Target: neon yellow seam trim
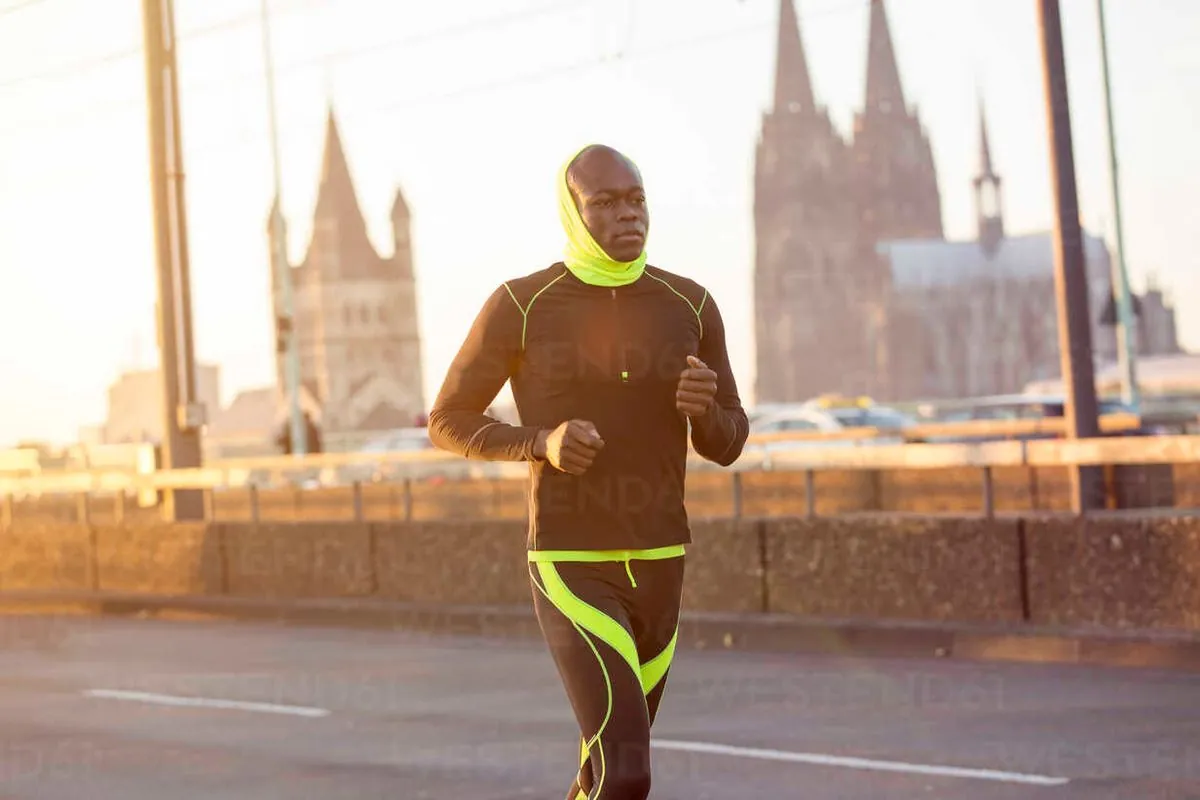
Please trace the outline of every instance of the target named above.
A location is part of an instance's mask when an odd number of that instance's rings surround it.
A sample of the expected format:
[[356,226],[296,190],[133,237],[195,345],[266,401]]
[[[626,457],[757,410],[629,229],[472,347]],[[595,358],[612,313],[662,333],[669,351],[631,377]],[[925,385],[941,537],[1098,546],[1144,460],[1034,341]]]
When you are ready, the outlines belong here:
[[523,351],[525,346],[528,317],[528,313],[539,296],[568,273],[564,271],[534,294],[527,307],[522,307],[508,283],[504,282],[504,286],[514,303],[518,308],[521,313],[523,318],[521,346]]
[[[545,588],[535,580],[534,584],[543,595],[566,617],[588,645],[597,659],[606,684],[607,701],[606,714],[594,737],[586,743],[586,751],[590,752],[591,747],[600,741],[602,735],[611,717],[613,700],[611,680],[603,660],[590,638],[564,605],[577,612],[583,611],[583,616],[591,616],[589,612],[617,626],[615,622],[575,596],[560,578],[552,565],[539,565],[539,573],[547,587]],[[603,783],[606,771],[604,752],[602,743],[599,749],[601,767],[600,775],[594,788],[598,796]],[[553,581],[547,583],[548,573],[553,575]]]
[[645,274],[664,285],[686,303],[696,316],[700,329],[700,335],[703,339],[703,325],[701,317],[701,310],[708,295],[706,288],[704,296],[699,307],[695,306],[688,298],[677,290],[666,281],[648,272]]
[[528,550],[528,558],[529,562],[547,562],[562,561],[585,562],[625,562],[631,560],[661,560],[685,555],[685,544],[637,550]]
[[659,683],[664,677],[672,662],[678,638],[678,627],[672,638],[662,652],[642,666],[641,679],[644,694],[648,695]]

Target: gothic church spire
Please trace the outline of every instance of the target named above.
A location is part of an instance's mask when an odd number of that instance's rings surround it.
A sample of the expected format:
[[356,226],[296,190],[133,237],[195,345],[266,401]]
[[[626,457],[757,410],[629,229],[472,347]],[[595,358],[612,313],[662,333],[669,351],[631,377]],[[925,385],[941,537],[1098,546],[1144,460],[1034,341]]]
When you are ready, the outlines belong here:
[[903,90],[894,47],[883,0],[871,0],[867,72],[866,81],[866,102],[864,111],[869,114],[877,112],[884,113],[904,113],[906,109]]
[[777,114],[814,111],[815,104],[813,88],[799,29],[799,24],[792,0],[781,0],[777,43],[774,106],[773,110]]

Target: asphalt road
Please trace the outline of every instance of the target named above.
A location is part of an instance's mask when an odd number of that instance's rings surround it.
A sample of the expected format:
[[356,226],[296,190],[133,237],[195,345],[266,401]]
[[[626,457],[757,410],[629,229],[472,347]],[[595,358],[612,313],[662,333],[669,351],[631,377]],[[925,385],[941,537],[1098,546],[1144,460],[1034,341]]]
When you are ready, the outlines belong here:
[[[573,770],[577,732],[549,657],[535,642],[435,637],[407,633],[188,621],[0,617],[0,797],[47,800],[370,799],[505,800],[562,798]],[[1071,798],[1200,798],[1200,675],[1100,668],[696,652],[679,653],[655,735],[653,799],[662,800],[785,798]]]

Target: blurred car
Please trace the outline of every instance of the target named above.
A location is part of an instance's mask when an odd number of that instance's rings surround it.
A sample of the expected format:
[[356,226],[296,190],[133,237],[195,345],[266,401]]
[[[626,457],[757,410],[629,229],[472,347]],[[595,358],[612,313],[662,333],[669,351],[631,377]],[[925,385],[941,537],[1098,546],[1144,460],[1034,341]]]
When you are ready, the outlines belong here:
[[[1065,417],[1066,401],[1062,395],[1047,395],[1026,393],[921,403],[918,408],[918,415],[922,422],[937,423],[950,423],[983,421],[1034,420]],[[923,441],[938,443],[1002,440],[1025,440],[1059,438],[1060,434],[1053,432],[1023,433],[979,433],[930,436]],[[1099,416],[1126,415],[1137,416],[1137,412],[1123,401],[1113,398],[1098,399]],[[1102,434],[1107,436],[1140,435],[1156,432],[1142,425],[1137,428]]]
[[[814,448],[873,446],[905,443],[904,430],[916,424],[912,417],[888,406],[877,404],[869,397],[846,397],[838,395],[825,395],[802,403],[774,408],[754,416],[750,426],[751,436],[798,433],[806,435],[796,438],[772,438],[765,441],[752,441],[747,444],[745,459],[754,459],[763,469],[770,469],[774,458],[781,453]],[[883,434],[865,438],[853,438],[837,435],[854,428],[876,428]]]

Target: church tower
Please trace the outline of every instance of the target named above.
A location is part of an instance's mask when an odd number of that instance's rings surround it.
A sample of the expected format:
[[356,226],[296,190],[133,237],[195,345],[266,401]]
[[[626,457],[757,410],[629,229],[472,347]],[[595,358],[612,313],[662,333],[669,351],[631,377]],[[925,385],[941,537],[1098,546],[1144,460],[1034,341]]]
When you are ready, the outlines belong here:
[[940,195],[930,142],[915,111],[910,111],[906,103],[894,46],[883,0],[871,0],[865,103],[855,122],[853,153],[855,195],[860,209],[864,240],[873,243],[894,239],[943,238]]
[[754,213],[756,240],[754,291],[756,330],[756,403],[802,401],[822,392],[840,390],[846,379],[846,361],[835,350],[844,347],[852,349],[859,336],[852,314],[846,312],[855,259],[855,207],[847,182],[847,149],[824,108],[816,102],[793,0],[781,0],[772,109],[764,115],[756,156]]
[[1004,237],[1002,180],[994,171],[986,119],[981,101],[979,113],[980,135],[980,166],[978,175],[973,179],[973,184],[978,225],[978,238],[981,246],[989,256],[995,253]]
[[[393,254],[384,259],[371,242],[356,192],[335,115],[330,108],[326,124],[325,141],[310,241],[303,263],[293,269],[295,325],[300,354],[300,382],[320,406],[321,430],[330,449],[357,447],[374,433],[413,425],[425,409],[408,205],[398,191],[392,206]],[[274,282],[276,308],[280,303],[278,283]]]

